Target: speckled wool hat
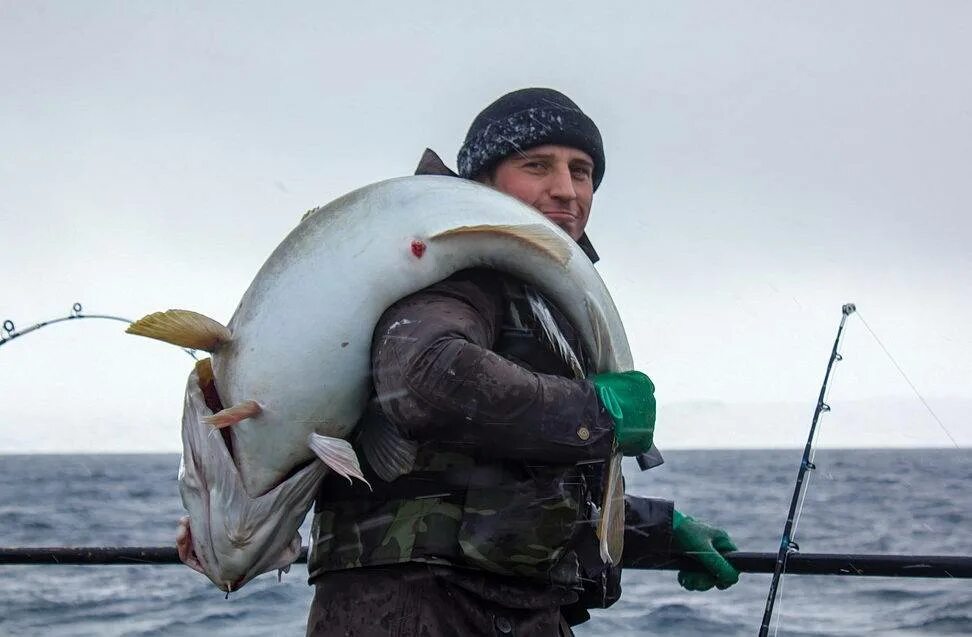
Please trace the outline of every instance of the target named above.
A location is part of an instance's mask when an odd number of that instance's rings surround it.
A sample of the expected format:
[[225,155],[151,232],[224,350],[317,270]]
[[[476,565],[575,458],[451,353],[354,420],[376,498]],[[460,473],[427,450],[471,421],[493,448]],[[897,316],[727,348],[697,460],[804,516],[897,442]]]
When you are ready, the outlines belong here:
[[605,160],[601,135],[596,125],[572,100],[556,90],[545,88],[526,88],[506,94],[485,108],[472,123],[457,157],[458,173],[465,178],[473,178],[515,152],[545,144],[557,144],[579,149],[590,155],[594,162],[593,187],[595,191],[602,180],[605,168]]

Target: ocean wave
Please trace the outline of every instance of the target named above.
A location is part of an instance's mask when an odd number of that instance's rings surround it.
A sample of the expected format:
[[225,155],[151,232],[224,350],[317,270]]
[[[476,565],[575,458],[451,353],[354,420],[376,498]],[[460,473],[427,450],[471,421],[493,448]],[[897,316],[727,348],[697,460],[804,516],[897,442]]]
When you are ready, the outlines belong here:
[[[258,578],[227,599],[204,577],[183,566],[19,566],[0,569],[0,635],[60,635],[154,636],[202,634],[212,637],[302,633],[313,592],[305,581],[305,568],[296,566],[280,585],[273,574]],[[832,477],[812,482],[796,537],[804,552],[972,554],[972,539],[968,531],[972,492],[958,479],[968,475],[968,463],[959,452],[900,451],[876,453],[825,450],[815,462]],[[172,545],[176,522],[182,511],[175,477],[178,455],[163,456],[19,457],[0,462],[0,535],[5,545]],[[628,472],[629,491],[677,500],[678,510],[726,529],[742,551],[776,551],[800,453],[765,451],[673,452],[666,452],[667,464],[646,473]],[[786,576],[784,582],[781,635],[804,637],[844,635],[972,635],[972,610],[968,581]],[[751,637],[759,626],[770,576],[747,574],[728,591],[689,593],[679,589],[673,572],[625,571],[622,600],[576,629],[579,636],[623,637],[647,634],[711,637]],[[859,488],[859,476],[872,476],[866,488]]]

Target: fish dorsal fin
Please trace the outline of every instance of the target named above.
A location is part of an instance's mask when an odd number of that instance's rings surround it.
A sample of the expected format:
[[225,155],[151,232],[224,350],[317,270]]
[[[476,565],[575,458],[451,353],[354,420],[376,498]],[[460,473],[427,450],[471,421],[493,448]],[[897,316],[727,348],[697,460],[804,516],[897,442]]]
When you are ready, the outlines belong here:
[[374,472],[384,481],[391,482],[400,476],[411,472],[414,467],[418,446],[416,442],[403,437],[396,426],[383,417],[365,418],[359,426],[358,443]]
[[430,237],[432,241],[456,237],[466,236],[501,237],[510,238],[526,246],[549,256],[562,265],[566,265],[570,261],[571,255],[570,245],[547,226],[538,223],[521,225],[484,225],[462,226],[441,232]]
[[415,175],[434,175],[460,177],[456,173],[449,169],[436,152],[428,148],[426,148],[420,159],[419,163],[415,171]]
[[315,213],[322,209],[321,207],[316,207],[306,211],[302,216],[298,224],[298,225],[302,223]]
[[232,337],[230,330],[218,322],[201,314],[187,310],[171,309],[165,312],[155,312],[133,323],[126,329],[126,333],[152,338],[183,347],[211,352],[215,351],[219,346],[230,341]]

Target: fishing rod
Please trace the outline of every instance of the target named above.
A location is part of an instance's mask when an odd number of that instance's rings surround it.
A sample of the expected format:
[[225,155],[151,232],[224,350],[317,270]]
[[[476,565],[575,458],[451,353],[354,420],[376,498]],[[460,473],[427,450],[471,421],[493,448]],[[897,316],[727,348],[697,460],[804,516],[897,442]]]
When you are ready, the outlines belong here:
[[767,637],[780,581],[783,573],[788,567],[790,562],[796,558],[799,547],[793,540],[798,506],[803,492],[804,482],[807,472],[816,468],[812,461],[813,445],[820,415],[831,410],[825,400],[826,394],[834,363],[843,360],[838,349],[847,318],[857,310],[853,303],[848,303],[842,306],[842,315],[818,399],[796,481],[781,539],[779,550],[777,554],[770,586],[759,632],[759,637]]
[[[887,555],[873,554],[806,554],[791,555],[787,565],[789,574],[889,577],[934,578],[972,578],[972,556]],[[0,565],[162,565],[181,564],[175,547],[31,547],[27,548],[0,548]],[[624,568],[639,570],[683,570],[702,571],[701,563],[684,553],[658,554],[625,552],[621,563]],[[773,573],[778,558],[775,553],[735,551],[723,555],[741,573]],[[304,546],[296,563],[306,563],[308,551]]]
[[[117,321],[129,324],[134,322],[130,319],[114,315],[100,314],[84,314],[82,304],[76,301],[72,307],[72,311],[66,316],[42,321],[18,331],[13,321],[9,319],[4,320],[0,329],[0,347],[15,339],[45,327],[62,322],[83,319],[97,319]],[[195,350],[187,348],[181,348],[193,358],[197,358]]]

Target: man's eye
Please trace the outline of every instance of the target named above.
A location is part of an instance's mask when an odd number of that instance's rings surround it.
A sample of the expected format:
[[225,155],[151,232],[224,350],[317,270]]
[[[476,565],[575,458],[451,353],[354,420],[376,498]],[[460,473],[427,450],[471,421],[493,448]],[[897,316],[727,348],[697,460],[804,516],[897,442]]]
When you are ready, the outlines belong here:
[[589,180],[591,177],[591,172],[586,169],[575,169],[572,171],[575,179],[582,180]]
[[522,170],[526,171],[526,172],[538,175],[544,173],[546,170],[546,166],[543,162],[539,161],[529,161],[522,164]]

